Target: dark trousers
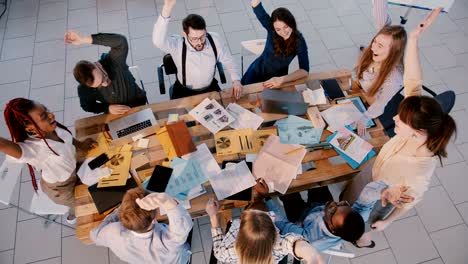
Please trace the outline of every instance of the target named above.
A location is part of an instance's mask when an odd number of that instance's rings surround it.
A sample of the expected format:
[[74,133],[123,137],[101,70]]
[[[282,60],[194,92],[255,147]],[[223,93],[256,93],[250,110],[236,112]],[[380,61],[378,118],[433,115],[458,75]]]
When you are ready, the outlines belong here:
[[193,90],[188,88],[184,86],[177,80],[176,81],[173,85],[170,90],[170,99],[177,99],[191,96],[221,90],[216,79],[213,79],[213,80],[209,86],[205,88],[197,90]]
[[308,190],[308,197],[307,202],[304,201],[299,193],[295,193],[289,194],[279,197],[283,203],[287,218],[291,222],[295,222],[302,221],[305,217],[305,213],[310,207],[314,207],[318,205],[322,205],[329,201],[333,201],[333,198],[327,186],[315,188]]

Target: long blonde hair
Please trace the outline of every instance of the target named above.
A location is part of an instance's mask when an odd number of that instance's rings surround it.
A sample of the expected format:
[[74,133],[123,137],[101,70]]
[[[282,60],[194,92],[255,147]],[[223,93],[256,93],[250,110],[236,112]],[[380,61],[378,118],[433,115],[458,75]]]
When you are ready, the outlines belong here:
[[368,92],[369,96],[373,97],[377,92],[391,72],[399,65],[403,65],[404,50],[406,45],[407,39],[407,35],[405,29],[401,26],[385,26],[376,34],[367,47],[363,52],[357,64],[356,69],[357,78],[362,79],[364,71],[366,71],[373,61],[373,53],[371,49],[373,43],[376,37],[381,34],[393,37],[392,38],[392,42],[389,54],[387,58],[382,62],[378,77],[373,83],[371,87]]
[[267,213],[257,210],[247,210],[242,213],[239,231],[235,244],[235,248],[241,264],[273,264],[273,259],[272,252],[277,236],[275,225],[270,217]]

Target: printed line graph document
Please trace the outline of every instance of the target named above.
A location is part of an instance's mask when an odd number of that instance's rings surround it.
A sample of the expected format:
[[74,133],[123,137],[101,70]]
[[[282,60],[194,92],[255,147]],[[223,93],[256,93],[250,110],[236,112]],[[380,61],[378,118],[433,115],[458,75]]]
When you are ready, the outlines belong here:
[[255,179],[248,167],[245,161],[228,166],[224,169],[216,176],[209,179],[212,187],[219,201],[227,197],[242,191],[255,185],[256,183]]

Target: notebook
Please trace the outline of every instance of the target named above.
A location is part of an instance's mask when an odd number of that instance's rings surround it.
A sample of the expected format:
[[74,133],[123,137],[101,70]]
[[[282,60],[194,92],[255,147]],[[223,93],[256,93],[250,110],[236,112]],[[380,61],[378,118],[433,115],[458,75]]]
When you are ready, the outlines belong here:
[[88,187],[88,190],[95,204],[99,214],[101,214],[114,207],[118,205],[122,200],[127,190],[134,188],[138,186],[133,177],[130,177],[124,186],[118,186],[103,188],[98,188],[96,184]]

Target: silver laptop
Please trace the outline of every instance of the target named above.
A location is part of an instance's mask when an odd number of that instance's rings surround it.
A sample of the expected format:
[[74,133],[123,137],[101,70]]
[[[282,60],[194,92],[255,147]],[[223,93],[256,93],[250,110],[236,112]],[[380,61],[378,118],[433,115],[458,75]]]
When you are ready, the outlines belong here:
[[151,109],[147,107],[147,109],[142,110],[112,121],[108,125],[109,131],[114,141],[123,138],[130,138],[142,133],[146,136],[149,135],[146,131],[148,131],[148,128],[158,125],[154,115]]
[[308,104],[309,103],[305,103],[301,93],[296,91],[286,91],[270,89],[266,89],[261,92],[262,106],[262,112],[271,113],[280,113],[292,115],[303,115],[307,112]]

